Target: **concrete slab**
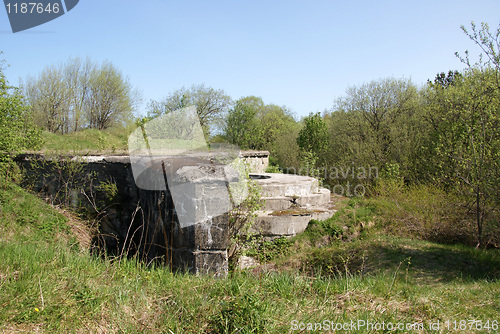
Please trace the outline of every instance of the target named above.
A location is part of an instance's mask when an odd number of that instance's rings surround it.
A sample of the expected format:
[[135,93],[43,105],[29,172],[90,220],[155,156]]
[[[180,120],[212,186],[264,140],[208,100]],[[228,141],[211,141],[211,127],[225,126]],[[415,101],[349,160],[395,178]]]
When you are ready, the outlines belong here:
[[285,210],[295,206],[298,207],[323,206],[327,205],[330,200],[330,191],[324,188],[320,188],[318,192],[314,194],[302,196],[292,197],[264,197],[261,199],[265,200],[264,211]]
[[330,198],[331,194],[330,190],[325,188],[319,188],[317,193],[309,195],[303,196],[301,196],[295,200],[295,203],[300,206],[303,207],[310,205],[311,206],[318,206],[325,205],[330,202]]
[[263,210],[265,211],[284,210],[288,209],[293,205],[295,204],[294,199],[295,198],[289,197],[262,197],[262,198],[265,202]]
[[250,230],[250,232],[264,236],[295,236],[296,234],[304,232],[308,225],[311,219],[324,220],[330,218],[337,211],[326,207],[311,207],[311,210],[304,210],[303,213],[292,215],[294,214],[286,215],[274,215],[272,211],[261,211],[257,212],[257,216],[253,225]]
[[262,189],[262,197],[296,197],[310,195],[318,192],[319,186],[318,180],[312,177],[288,174],[270,173],[260,173],[256,174],[250,174],[250,177],[255,180]]
[[308,223],[312,219],[312,215],[294,216],[273,216],[266,212],[258,215],[255,222],[249,231],[264,236],[293,236],[304,231],[307,227]]

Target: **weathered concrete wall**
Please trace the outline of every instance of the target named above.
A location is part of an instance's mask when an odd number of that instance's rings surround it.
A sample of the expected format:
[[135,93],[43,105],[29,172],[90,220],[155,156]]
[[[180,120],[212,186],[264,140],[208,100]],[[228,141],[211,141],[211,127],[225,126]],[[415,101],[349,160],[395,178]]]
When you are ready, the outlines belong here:
[[249,165],[251,172],[256,173],[264,173],[269,165],[269,151],[242,151],[242,155],[244,159]]
[[149,230],[145,231],[140,251],[151,261],[157,258],[162,258],[175,269],[202,274],[226,275],[228,270],[228,217],[227,212],[230,206],[224,165],[217,165],[205,160],[195,161],[191,159],[186,161],[182,157],[167,161],[170,166],[177,166],[168,170],[163,184],[167,189],[163,191],[139,189],[140,207],[149,215],[145,218]]
[[104,247],[112,254],[120,254],[123,249],[136,250],[130,237],[126,237],[130,226],[141,220],[138,215],[134,214],[139,204],[139,199],[128,159],[124,157],[109,157],[105,159],[96,159],[83,162],[70,157],[47,157],[40,155],[23,155],[16,159],[23,170],[23,186],[42,195],[51,203],[67,205],[94,221],[94,227],[98,227],[100,233],[94,237],[92,252]]
[[[211,216],[207,219],[186,227],[180,226],[169,190],[163,191],[144,190],[136,187],[128,157],[91,157],[81,161],[72,161],[67,157],[50,161],[41,156],[22,156],[17,159],[24,170],[24,186],[43,195],[54,203],[64,203],[71,206],[93,219],[98,228],[98,232],[94,238],[92,251],[99,252],[104,250],[108,253],[115,254],[137,255],[149,263],[153,261],[169,265],[175,270],[181,270],[195,273],[227,275],[228,215]],[[198,200],[197,196],[203,192],[210,191],[210,184],[198,183],[193,178],[190,192],[186,191],[185,196],[192,196],[193,203]],[[212,202],[217,200],[216,194],[211,194]],[[106,191],[112,184],[116,191]]]
[[[220,173],[222,166],[215,167],[206,161],[176,163],[177,167],[169,172],[175,186],[182,187],[176,189],[176,194],[186,197],[181,200],[183,206],[176,208],[169,187],[165,190],[144,190],[136,186],[129,158],[125,156],[49,157],[38,155],[23,155],[16,159],[24,170],[24,186],[43,195],[54,203],[61,203],[72,206],[94,220],[98,232],[94,238],[92,251],[97,252],[104,250],[112,254],[121,254],[136,255],[148,262],[160,262],[169,265],[175,270],[184,270],[196,273],[210,273],[223,275],[227,274],[228,220],[227,212],[221,213],[221,207],[229,206],[227,193],[221,192],[221,184],[227,180],[211,177],[209,183],[199,169],[207,166]],[[244,157],[256,172],[265,169],[268,163],[268,152],[252,152]],[[184,221],[191,219],[194,223],[183,227],[179,222],[179,214]]]

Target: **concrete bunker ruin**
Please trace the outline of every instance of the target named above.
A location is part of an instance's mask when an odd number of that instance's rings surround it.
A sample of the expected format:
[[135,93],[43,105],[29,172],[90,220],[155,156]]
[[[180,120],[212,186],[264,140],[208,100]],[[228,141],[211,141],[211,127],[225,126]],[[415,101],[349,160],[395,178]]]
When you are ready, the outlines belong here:
[[[227,211],[220,208],[230,208],[227,194],[221,193],[228,181],[237,181],[238,176],[225,165],[198,157],[179,157],[170,161],[167,169],[160,164],[155,166],[157,173],[160,168],[163,174],[168,169],[168,175],[178,188],[176,192],[184,197],[181,206],[175,205],[170,186],[160,190],[149,190],[138,187],[132,173],[130,158],[126,156],[92,156],[73,158],[73,163],[80,165],[79,171],[69,185],[61,176],[60,164],[39,155],[24,155],[17,159],[31,177],[27,181],[33,190],[55,198],[62,188],[70,186],[73,190],[65,196],[72,196],[71,202],[91,210],[98,205],[102,210],[94,214],[99,225],[99,233],[94,239],[95,249],[106,249],[112,253],[136,255],[148,262],[160,262],[174,269],[200,274],[226,275],[228,271],[229,217]],[[257,213],[257,217],[250,231],[270,239],[280,236],[292,236],[304,231],[311,219],[326,219],[335,212],[331,209],[329,190],[319,187],[318,181],[312,177],[261,172],[267,167],[269,152],[251,151],[240,153],[252,168],[251,178],[262,188],[262,195],[266,205]],[[109,199],[101,186],[110,183],[116,185],[116,197]],[[90,206],[88,202],[89,195],[93,196],[94,203]],[[191,221],[182,225],[180,221]],[[155,172],[153,168],[145,173]]]

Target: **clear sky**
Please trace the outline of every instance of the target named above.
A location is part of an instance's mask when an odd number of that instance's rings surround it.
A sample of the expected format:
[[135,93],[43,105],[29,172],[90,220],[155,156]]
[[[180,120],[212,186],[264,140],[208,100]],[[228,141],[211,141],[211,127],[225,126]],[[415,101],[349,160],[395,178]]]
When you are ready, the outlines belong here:
[[201,83],[216,89],[222,89],[234,99],[250,95],[261,96],[265,102],[288,106],[298,117],[331,108],[335,99],[343,95],[347,87],[386,77],[409,78],[417,85],[435,77],[436,73],[464,67],[453,53],[477,49],[460,29],[460,25],[470,26],[470,22],[487,22],[493,30],[500,24],[500,0],[431,0],[356,1],[254,0],[175,0],[80,0],[79,4],[70,12],[50,22],[23,32],[12,34],[5,9],[0,7],[0,50],[4,52],[3,57],[10,66],[5,73],[11,84],[17,85],[20,78],[38,74],[45,66],[62,63],[70,57],[89,57],[98,62],[109,60],[127,76],[134,87],[141,90],[144,102],[140,110],[145,110],[146,102],[152,99],[159,100],[173,90]]

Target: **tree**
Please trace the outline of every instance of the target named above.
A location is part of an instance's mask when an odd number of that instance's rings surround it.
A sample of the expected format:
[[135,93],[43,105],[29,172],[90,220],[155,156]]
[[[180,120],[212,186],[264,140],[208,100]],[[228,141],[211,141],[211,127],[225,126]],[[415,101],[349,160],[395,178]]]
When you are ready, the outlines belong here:
[[498,201],[500,181],[500,116],[498,112],[500,108],[500,100],[498,95],[490,94],[491,84],[495,81],[493,69],[486,71],[473,68],[464,72],[463,79],[450,86],[444,88],[438,85],[432,86],[431,94],[433,102],[428,108],[428,118],[432,124],[433,152],[438,164],[438,180],[448,188],[453,188],[465,195],[475,215],[477,230],[478,247],[484,245],[484,228],[492,209]]
[[9,86],[3,72],[3,60],[0,64],[0,133],[2,134],[0,137],[0,170],[1,178],[5,178],[5,176],[12,167],[12,156],[19,152],[20,150],[36,148],[41,143],[40,133],[31,120],[28,107],[24,99],[20,94],[19,89]]
[[336,104],[327,119],[329,126],[332,145],[327,156],[341,164],[372,166],[382,168],[388,164],[399,164],[405,176],[409,177],[413,176],[416,150],[420,145],[420,136],[424,132],[419,107],[419,96],[417,88],[409,80],[389,78],[385,78],[358,86],[348,88],[345,96],[337,100]]
[[317,158],[321,157],[324,152],[329,144],[329,140],[328,129],[326,124],[319,113],[314,114],[310,114],[309,116],[304,118],[303,122],[304,124],[298,135],[297,143],[301,149],[305,151],[310,152]]
[[73,131],[79,131],[86,123],[88,118],[87,107],[86,105],[90,91],[89,83],[91,77],[91,73],[95,65],[88,57],[84,61],[80,58],[69,59],[64,68],[64,75],[69,95],[69,109],[70,117],[69,121]]
[[70,99],[62,69],[52,66],[44,69],[37,79],[28,78],[24,91],[33,109],[34,118],[37,124],[51,132],[58,132],[67,133],[69,129],[69,103]]
[[222,127],[222,121],[231,105],[231,98],[222,90],[218,90],[208,87],[203,84],[198,85],[193,85],[189,88],[184,87],[178,90],[171,92],[167,97],[160,101],[151,101],[148,107],[148,115],[154,117],[171,112],[175,110],[194,105],[196,108],[201,125],[208,137],[211,132],[215,132]]
[[132,93],[132,89],[128,81],[124,79],[121,73],[110,63],[104,63],[99,69],[95,69],[91,72],[89,84],[89,96],[88,100],[89,110],[89,127],[101,130],[109,127],[115,124],[124,122],[131,117],[131,113],[133,109]]
[[257,117],[256,116],[260,109],[264,107],[264,104],[261,98],[251,96],[249,97],[241,98],[235,102],[234,107],[229,111],[224,129],[225,137],[229,142],[243,149],[258,149],[261,145],[259,135],[260,131]]
[[272,104],[266,105],[260,97],[249,96],[240,99],[235,102],[234,106],[228,113],[224,129],[224,136],[229,142],[238,146],[243,149],[268,150],[271,155],[271,160],[283,168],[296,167],[298,152],[298,147],[296,143],[296,138],[298,131],[298,125],[293,116],[292,112],[284,106],[282,107]]
[[102,129],[121,123],[130,118],[135,104],[139,99],[138,94],[132,89],[128,80],[124,78],[120,71],[109,62],[99,65],[89,59],[73,58],[58,66],[48,66],[36,77],[28,77],[22,87],[32,109],[35,122],[40,126],[48,131],[66,133],[79,130],[88,127]]
[[463,75],[454,77],[451,85],[431,84],[430,98],[433,103],[429,106],[428,117],[432,123],[433,135],[433,151],[436,155],[441,175],[440,181],[449,187],[455,187],[465,196],[470,208],[475,214],[475,221],[477,229],[477,247],[486,246],[485,229],[499,224],[490,216],[499,203],[500,193],[500,82],[500,25],[495,33],[490,33],[488,24],[482,23],[479,30],[472,21],[471,33],[462,25],[463,32],[480,47],[481,53],[479,61],[474,64],[470,62],[469,53],[465,51],[465,58],[456,53],[456,55],[467,67]]
[[434,80],[434,82],[429,81],[428,79],[428,84],[432,87],[436,85],[438,85],[444,88],[455,85],[456,83],[461,81],[462,77],[461,73],[457,71],[453,71],[449,70],[447,75],[443,72],[437,74]]
[[278,144],[278,140],[290,133],[296,133],[300,125],[296,122],[292,113],[286,106],[281,107],[273,104],[269,104],[264,107],[257,117],[260,121],[262,148],[271,152],[274,156],[278,157],[280,156],[280,152],[283,147],[282,145]]

